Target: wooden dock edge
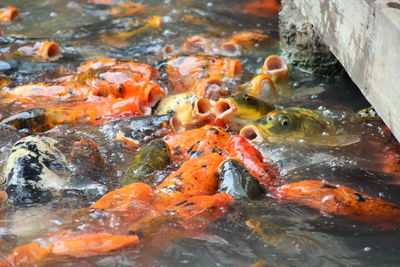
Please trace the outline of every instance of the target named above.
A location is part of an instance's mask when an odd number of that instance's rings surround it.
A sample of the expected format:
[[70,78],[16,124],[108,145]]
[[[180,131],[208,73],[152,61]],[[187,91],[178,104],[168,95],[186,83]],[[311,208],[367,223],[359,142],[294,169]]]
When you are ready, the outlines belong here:
[[400,1],[394,0],[390,1],[378,0],[292,0],[294,4],[313,26],[327,46],[338,59],[369,102],[373,105],[378,113],[392,131],[398,140],[400,140],[400,120],[396,117],[400,115]]

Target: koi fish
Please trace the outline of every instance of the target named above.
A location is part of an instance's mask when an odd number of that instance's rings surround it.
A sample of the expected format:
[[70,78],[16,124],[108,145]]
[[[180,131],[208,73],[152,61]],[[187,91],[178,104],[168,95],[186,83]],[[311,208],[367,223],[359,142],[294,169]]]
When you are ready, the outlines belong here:
[[[209,97],[214,95],[218,95],[212,99],[215,100],[219,95],[226,95],[226,92],[222,92],[223,88],[214,88],[216,87],[221,87],[223,79],[232,79],[242,72],[242,66],[240,60],[231,58],[214,56],[202,56],[190,55],[188,56],[178,56],[170,58],[166,63],[166,72],[168,76],[168,79],[171,85],[171,90],[176,93],[193,92],[201,96]],[[218,92],[213,92],[213,88],[214,89]]]
[[17,17],[19,13],[19,11],[16,7],[12,6],[6,6],[8,7],[4,7],[0,8],[0,21],[11,21]]
[[101,39],[106,43],[113,46],[118,47],[124,47],[129,45],[129,44],[126,40],[134,36],[142,33],[150,29],[158,29],[162,26],[163,21],[162,17],[158,16],[152,16],[152,17],[145,19],[143,25],[131,31],[125,31],[117,32],[109,34],[110,33],[105,33],[101,35]]
[[261,100],[246,94],[237,94],[232,96],[222,97],[216,102],[215,106],[215,110],[217,119],[223,120],[225,124],[227,124],[231,130],[238,131],[244,126],[263,117],[273,110],[274,107]]
[[114,69],[118,68],[127,69],[131,70],[132,72],[136,72],[140,73],[145,80],[157,80],[159,77],[159,73],[157,69],[150,65],[144,63],[136,62],[125,59],[108,58],[100,59],[91,60],[81,63],[77,71],[77,74],[87,73],[90,69],[94,69],[94,70],[106,67],[111,67]]
[[3,175],[4,179],[3,183],[9,199],[15,204],[20,204],[43,203],[52,200],[52,192],[63,189],[66,185],[70,183],[71,175],[66,158],[54,145],[56,141],[50,138],[35,136],[28,136],[17,141],[12,148],[4,169]]
[[4,119],[1,123],[11,126],[17,129],[29,129],[35,132],[46,131],[59,125],[78,123],[84,123],[94,125],[99,125],[109,120],[124,117],[130,117],[140,115],[151,115],[151,107],[155,105],[161,97],[165,96],[165,92],[155,84],[150,83],[145,81],[137,83],[130,81],[125,83],[126,92],[124,98],[119,98],[91,97],[89,102],[83,102],[55,104],[47,108],[40,108],[28,110],[21,112]]
[[211,105],[208,99],[203,97],[198,96],[194,94],[188,93],[183,93],[175,95],[169,96],[161,100],[158,104],[155,110],[155,114],[159,115],[171,113],[176,115],[174,117],[175,120],[174,125],[175,130],[186,129],[200,124],[208,119],[211,113]]
[[114,235],[106,233],[89,233],[70,237],[71,236],[64,237],[46,246],[42,246],[38,243],[34,242],[15,248],[9,256],[4,260],[0,264],[1,267],[31,264],[37,263],[47,258],[61,256],[83,257],[101,254],[114,250],[120,249],[132,245],[136,244],[140,241],[137,235]]
[[281,7],[281,6],[278,0],[253,0],[253,1],[243,4],[245,5],[239,9],[244,11],[243,12],[243,13],[248,14],[271,17],[276,17]]
[[230,158],[221,163],[218,170],[219,174],[219,180],[218,192],[228,193],[230,195],[235,199],[242,199],[244,198],[255,199],[264,193],[263,189],[260,185],[257,179],[252,176],[248,171],[237,159]]
[[262,73],[270,75],[271,79],[275,83],[285,80],[288,76],[288,67],[284,60],[279,56],[275,55],[271,55],[266,58],[263,65],[261,69]]
[[264,162],[263,157],[260,152],[249,143],[243,137],[236,135],[231,136],[227,143],[227,148],[231,157],[239,159],[247,169],[251,175],[253,175],[263,186],[267,191],[272,192],[276,191],[276,187],[281,180],[280,174],[276,168],[268,163]]
[[367,195],[356,191],[346,186],[338,186],[318,181],[307,180],[298,182],[286,184],[277,189],[277,196],[284,201],[294,201],[302,203],[310,207],[321,211],[328,214],[343,216],[351,220],[383,225],[387,224],[391,225],[400,223],[400,207],[394,204],[387,202],[380,198]]
[[45,41],[33,43],[34,44],[25,44],[21,46],[19,45],[10,47],[12,52],[2,55],[0,58],[4,60],[5,59],[22,58],[26,58],[35,60],[56,61],[62,57],[62,52],[60,46],[55,42],[45,40]]
[[161,170],[170,164],[171,162],[169,154],[169,149],[164,141],[159,139],[155,139],[139,151],[134,154],[128,165],[124,174],[121,179],[121,185],[126,185],[134,182],[143,181],[145,175],[152,173],[157,170]]
[[40,102],[40,98],[45,98],[47,101],[51,99],[54,101],[70,101],[85,100],[91,95],[96,95],[98,94],[93,88],[80,83],[72,82],[59,82],[55,83],[44,83],[30,84],[18,86],[6,91],[10,94],[20,97],[26,97],[24,98],[33,97]]
[[270,101],[278,97],[279,95],[278,89],[275,86],[270,75],[262,73],[257,75],[251,79],[251,81],[243,85],[245,92],[250,95],[261,99],[265,101]]
[[12,85],[12,81],[7,75],[3,74],[0,74],[0,89],[5,88],[3,87],[8,87],[11,83]]
[[171,160],[174,162],[182,162],[187,160],[191,158],[193,154],[198,155],[203,155],[203,156],[211,151],[216,152],[222,152],[222,148],[224,148],[227,141],[226,138],[230,136],[221,128],[215,126],[207,125],[200,128],[195,129],[177,133],[173,135],[164,136],[164,140],[167,144],[170,149],[171,153]]
[[270,142],[281,142],[288,141],[295,142],[301,140],[309,144],[332,146],[343,146],[352,144],[357,142],[361,139],[357,135],[342,133],[337,133],[337,128],[335,122],[332,118],[323,115],[321,111],[294,107],[285,109],[272,111],[262,118],[254,122],[254,124],[247,125],[240,130],[240,135],[253,142],[260,143],[267,139]]
[[149,185],[142,183],[132,183],[108,193],[91,205],[90,208],[94,209],[98,209],[117,212],[126,212],[131,210],[140,209],[140,212],[136,212],[141,217],[145,211],[146,204],[151,202],[154,197],[153,191]]
[[155,190],[156,198],[162,200],[162,202],[167,202],[171,199],[182,200],[191,196],[202,195],[208,195],[216,193],[218,186],[217,171],[220,164],[224,159],[223,157],[215,153],[210,154],[189,160],[183,163],[179,169],[163,180],[161,184],[157,186]]
[[195,36],[188,37],[182,45],[182,52],[187,53],[195,53],[202,52],[206,54],[210,54],[212,47],[211,41],[207,39],[207,38],[200,35],[193,35]]
[[124,4],[109,7],[109,11],[110,15],[117,17],[122,17],[131,16],[135,15],[144,11],[147,7],[148,6],[134,3],[122,3]]

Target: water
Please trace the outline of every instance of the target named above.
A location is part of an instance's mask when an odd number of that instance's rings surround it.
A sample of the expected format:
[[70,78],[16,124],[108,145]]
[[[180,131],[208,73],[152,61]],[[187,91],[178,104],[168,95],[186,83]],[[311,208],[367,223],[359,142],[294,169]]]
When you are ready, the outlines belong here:
[[[83,258],[63,257],[45,260],[40,266],[163,266],[249,266],[263,259],[268,266],[397,266],[400,262],[399,232],[381,230],[365,224],[323,214],[297,203],[279,203],[271,196],[255,201],[239,201],[226,217],[210,225],[208,230],[183,234],[167,228],[149,242],[103,255]],[[4,33],[19,38],[0,42],[0,50],[9,47],[11,43],[35,41],[39,39],[50,39],[61,43],[64,54],[62,59],[54,63],[25,61],[11,59],[0,63],[0,72],[8,75],[16,85],[50,80],[85,60],[108,56],[126,58],[161,66],[166,56],[161,50],[167,45],[179,48],[186,38],[195,34],[205,34],[217,39],[229,36],[236,31],[258,29],[262,30],[272,38],[266,42],[261,42],[257,47],[246,49],[239,55],[245,70],[242,81],[247,81],[258,69],[267,55],[279,52],[277,19],[240,13],[240,7],[245,1],[238,0],[222,1],[193,1],[189,0],[141,1],[150,7],[136,16],[116,18],[108,15],[107,6],[87,4],[85,0],[2,0],[2,5],[16,5],[20,10],[20,16],[15,22],[2,25]],[[259,147],[266,157],[275,162],[288,182],[310,179],[316,179],[344,185],[373,196],[379,196],[390,202],[400,204],[400,182],[398,173],[384,173],[383,154],[394,150],[387,138],[382,137],[383,122],[368,123],[348,123],[343,126],[349,131],[361,134],[361,142],[350,146],[341,148],[286,144]],[[102,193],[95,190],[90,194],[83,194],[72,191],[65,193],[68,197],[43,205],[21,208],[2,207],[0,217],[0,254],[3,258],[15,247],[52,231],[78,225],[83,230],[92,223],[91,216],[80,216],[79,209],[86,207]],[[75,159],[70,167],[77,178],[91,172],[99,182],[112,189],[123,172],[126,163],[134,151],[108,139],[108,133],[88,126],[67,126],[52,130],[44,134],[55,138],[59,141],[57,145],[67,157],[71,154],[72,144],[84,138],[90,138],[99,144],[99,151],[107,163],[100,170],[88,165],[84,173]],[[303,72],[295,68],[290,71],[294,91],[304,88],[323,87],[326,91],[320,95],[295,98],[281,105],[329,109],[339,116],[365,107],[369,104],[346,75],[335,77],[322,77]],[[126,43],[105,37],[119,31],[128,31],[143,26],[147,18],[156,15],[162,17],[163,23],[160,29],[148,28],[134,36]],[[17,134],[4,129],[0,138],[0,165],[4,164],[13,143],[27,134],[22,131]],[[248,219],[259,222],[265,236],[245,225]],[[151,182],[156,183],[167,175],[167,171],[159,173]],[[115,222],[115,227],[125,227]]]

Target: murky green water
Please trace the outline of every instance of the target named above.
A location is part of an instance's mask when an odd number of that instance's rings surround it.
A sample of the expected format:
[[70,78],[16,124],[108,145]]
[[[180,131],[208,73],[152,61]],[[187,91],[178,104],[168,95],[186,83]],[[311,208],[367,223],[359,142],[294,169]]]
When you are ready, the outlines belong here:
[[[14,5],[20,9],[20,16],[12,23],[3,23],[2,27],[6,36],[13,36],[17,39],[3,37],[0,41],[0,54],[13,43],[49,39],[59,42],[63,50],[63,59],[53,63],[12,60],[0,61],[0,73],[4,73],[14,80],[14,85],[50,80],[56,76],[61,66],[74,67],[84,60],[107,56],[125,58],[158,66],[166,59],[161,50],[167,45],[178,48],[188,36],[205,33],[216,38],[223,38],[241,30],[259,29],[270,35],[271,39],[243,52],[240,56],[245,69],[242,80],[247,81],[258,69],[267,55],[280,53],[276,19],[251,15],[231,10],[247,1],[234,0],[226,1],[194,1],[188,0],[140,1],[150,7],[144,12],[132,17],[116,18],[108,15],[107,6],[87,4],[85,0],[2,0],[1,5]],[[400,262],[399,232],[377,230],[368,225],[322,214],[299,204],[280,204],[268,196],[261,200],[248,202],[239,202],[226,217],[211,225],[206,232],[194,234],[174,242],[165,242],[162,248],[158,247],[157,240],[150,244],[144,244],[105,255],[78,259],[66,257],[45,261],[42,266],[248,266],[260,260],[265,260],[265,266],[398,266]],[[323,148],[285,144],[268,147],[260,147],[281,169],[288,182],[309,179],[323,180],[348,186],[356,190],[375,196],[379,196],[390,202],[400,204],[400,178],[393,174],[384,174],[382,160],[387,142],[380,136],[381,121],[347,126],[351,131],[361,133],[362,142],[343,148]],[[87,206],[91,199],[74,196],[69,204],[55,203],[22,209],[3,208],[0,232],[1,237],[0,255],[4,257],[18,244],[22,244],[47,232],[72,223],[69,218],[75,208]],[[352,111],[368,106],[367,102],[345,74],[338,77],[317,77],[293,68],[290,73],[294,91],[306,87],[324,87],[325,93],[294,99],[284,105],[314,108],[323,107],[338,113]],[[100,145],[100,149],[107,162],[107,166],[95,175],[111,189],[115,181],[122,174],[124,164],[133,152],[116,143],[105,140],[103,136],[87,127],[63,127],[44,134],[58,139],[63,152],[69,154],[73,142],[85,138],[92,138]],[[123,45],[104,39],[104,35],[122,31],[128,31],[144,25],[145,19],[155,15],[163,17],[161,29],[149,28],[132,37]],[[4,131],[0,137],[0,158],[3,165],[13,143],[26,134]],[[268,237],[264,240],[244,224],[247,219],[260,220],[264,226]],[[80,170],[72,163],[71,168],[78,175]],[[166,174],[161,173],[155,182]]]

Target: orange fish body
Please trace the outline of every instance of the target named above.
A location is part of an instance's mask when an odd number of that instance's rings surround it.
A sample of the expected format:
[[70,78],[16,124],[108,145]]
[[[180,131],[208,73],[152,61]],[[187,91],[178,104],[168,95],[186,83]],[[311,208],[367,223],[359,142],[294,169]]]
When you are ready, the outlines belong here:
[[53,101],[70,101],[85,100],[89,96],[95,94],[96,92],[93,88],[83,84],[74,82],[62,82],[58,83],[45,83],[29,84],[15,87],[9,90],[8,92],[13,95],[21,97],[44,97],[48,99],[53,99]]
[[177,203],[171,206],[172,208],[167,212],[176,212],[180,218],[178,220],[183,227],[187,229],[199,229],[207,227],[210,223],[216,221],[228,212],[228,208],[234,201],[232,197],[228,194],[224,193],[220,193],[212,195],[204,195],[196,196],[189,198],[185,201]]
[[400,224],[400,207],[391,203],[385,201],[377,197],[372,197],[366,194],[360,193],[352,189],[345,186],[337,186],[319,181],[306,180],[298,182],[286,184],[278,188],[277,192],[277,196],[283,200],[288,201],[294,201],[302,203],[312,208],[317,209],[325,213],[343,216],[352,220],[376,224],[393,223]]
[[128,211],[132,209],[136,209],[146,203],[150,203],[153,199],[153,191],[149,185],[142,183],[133,183],[123,187],[110,192],[105,195],[94,203],[90,208],[110,211],[114,211],[123,212]]
[[207,54],[212,51],[211,50],[211,41],[206,38],[202,36],[198,35],[193,35],[195,36],[188,37],[182,45],[182,51],[185,53],[192,53],[203,52]]
[[2,121],[2,123],[12,126],[18,129],[22,129],[26,128],[36,132],[41,131],[46,131],[59,125],[78,123],[84,123],[92,125],[99,125],[107,121],[119,118],[126,118],[134,116],[151,114],[151,106],[154,106],[158,99],[166,94],[158,85],[145,81],[137,83],[129,81],[125,83],[127,90],[125,98],[105,97],[90,96],[86,102],[82,101],[66,103],[59,103],[47,105],[49,107],[27,110],[14,115]]
[[34,43],[27,43],[23,45],[19,45],[17,44],[10,47],[10,52],[6,54],[1,55],[0,58],[5,59],[26,59],[40,61],[56,61],[62,57],[62,52],[60,46],[55,42],[47,40]]
[[149,213],[147,216],[132,224],[129,228],[131,233],[140,233],[144,235],[158,230],[164,224],[170,222],[178,223],[186,229],[203,229],[210,223],[216,221],[228,212],[228,208],[234,201],[230,195],[225,193],[220,193],[212,195],[200,195],[187,198],[183,200],[171,200],[169,204],[161,200],[161,203],[154,203],[158,208]]
[[218,186],[218,165],[225,159],[217,153],[213,153],[207,155],[189,160],[182,164],[180,168],[163,180],[161,184],[157,186],[155,190],[156,198],[162,203],[166,202],[170,203],[170,199],[178,200],[182,200],[188,197],[198,195],[208,195],[216,193]]
[[118,17],[122,17],[131,16],[135,15],[144,11],[146,7],[146,5],[144,5],[133,3],[125,3],[123,4],[109,7],[109,13],[114,16]]
[[191,157],[190,153],[192,148],[195,144],[212,126],[207,125],[200,128],[195,129],[182,132],[176,133],[172,135],[168,135],[163,138],[166,143],[170,149],[171,155],[171,160],[175,162],[182,162],[187,160]]
[[126,69],[130,69],[131,71],[140,73],[145,80],[156,80],[159,78],[159,74],[158,70],[150,65],[143,63],[131,61],[125,59],[106,58],[102,59],[98,59],[87,61],[82,63],[78,69],[78,73],[84,73],[92,69],[99,69],[104,67],[121,68]]
[[15,248],[4,260],[0,261],[0,267],[16,266],[32,264],[38,262],[47,258],[51,255],[51,247],[41,247],[39,243],[36,242],[32,242]]
[[205,132],[203,136],[197,141],[191,149],[190,153],[192,158],[209,154],[214,153],[218,153],[224,156],[228,155],[226,148],[227,143],[230,137],[226,131],[219,127],[212,127]]
[[51,245],[51,253],[55,255],[63,256],[84,257],[101,254],[114,250],[123,248],[132,245],[137,244],[139,240],[138,236],[134,235],[114,235],[106,233],[89,233],[71,237],[64,237],[57,241]]
[[244,165],[248,170],[268,191],[273,192],[281,179],[279,173],[276,168],[268,164],[263,161],[263,157],[259,151],[250,144],[247,140],[240,136],[235,135],[230,138],[227,145],[227,148],[231,157],[238,158]]
[[7,6],[7,7],[0,8],[0,21],[11,21],[19,14],[19,10],[15,7],[11,6]]
[[231,58],[214,56],[204,56],[191,55],[187,56],[179,56],[171,58],[167,62],[166,71],[168,75],[168,79],[172,86],[174,92],[178,93],[189,92],[193,92],[200,93],[201,96],[207,96],[206,90],[204,87],[209,85],[216,81],[220,81],[225,78],[233,78],[242,71],[242,65],[240,60]]
[[244,3],[243,11],[244,13],[249,14],[272,17],[276,17],[281,7],[280,3],[276,0],[254,0],[250,2],[245,4]]
[[171,135],[165,136],[164,139],[170,149],[171,153],[171,157],[172,161],[178,162],[182,162],[187,160],[191,158],[195,154],[201,156],[203,156],[209,153],[220,152],[224,152],[225,150],[226,143],[229,137],[228,133],[220,127],[216,126],[207,125],[200,128],[195,129],[182,132]]
[[232,41],[239,44],[246,44],[250,42],[256,41],[269,39],[269,36],[265,34],[261,31],[257,30],[252,30],[254,31],[241,31],[234,34],[231,38]]
[[43,247],[38,243],[34,242],[15,248],[9,256],[4,260],[0,264],[1,267],[21,265],[31,265],[39,262],[47,258],[58,256],[64,256],[83,257],[101,254],[114,250],[119,249],[138,243],[140,239],[135,235],[114,235],[106,233],[88,233],[71,237],[67,236],[63,237],[47,246]]
[[85,72],[77,74],[71,77],[71,79],[77,82],[81,83],[86,84],[91,87],[96,89],[95,95],[101,96],[105,96],[124,97],[123,92],[123,84],[129,81],[139,81],[144,80],[142,75],[138,72],[133,72],[132,70],[123,68],[104,67],[97,69],[91,69]]

